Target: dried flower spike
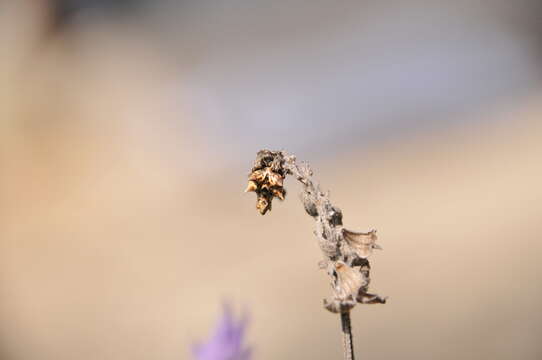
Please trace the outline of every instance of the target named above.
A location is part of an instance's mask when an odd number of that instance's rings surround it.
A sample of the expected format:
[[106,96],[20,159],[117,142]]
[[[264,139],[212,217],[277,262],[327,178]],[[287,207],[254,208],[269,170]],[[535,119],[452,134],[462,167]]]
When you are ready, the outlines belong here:
[[271,209],[272,200],[276,197],[283,201],[286,193],[283,185],[285,177],[290,173],[302,184],[303,188],[301,199],[306,212],[317,221],[315,234],[325,259],[319,262],[320,268],[326,269],[331,278],[332,296],[324,301],[324,307],[331,312],[340,313],[343,333],[345,355],[345,359],[354,359],[349,311],[358,303],[367,304],[385,303],[387,299],[367,292],[370,281],[370,266],[367,258],[372,254],[374,249],[381,249],[376,243],[377,238],[375,229],[367,233],[350,231],[343,227],[341,210],[331,204],[328,195],[321,191],[319,184],[314,180],[312,171],[307,164],[297,165],[295,156],[282,151],[261,150],[258,153],[249,177],[248,191],[254,191],[257,195],[257,210],[263,215]]

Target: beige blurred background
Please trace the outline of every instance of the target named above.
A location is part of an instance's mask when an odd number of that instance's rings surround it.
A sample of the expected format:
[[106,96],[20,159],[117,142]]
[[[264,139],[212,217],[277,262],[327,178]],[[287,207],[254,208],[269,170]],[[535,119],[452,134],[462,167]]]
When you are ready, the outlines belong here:
[[390,298],[386,306],[358,306],[353,313],[355,345],[359,359],[542,359],[541,215],[542,211],[542,75],[540,5],[537,1],[385,1],[347,2],[303,1],[66,1],[8,1],[0,5],[0,354],[1,360],[190,359],[190,344],[209,335],[225,299],[252,314],[247,342],[255,348],[254,359],[340,359],[339,319],[323,310],[321,300],[330,293],[326,275],[316,268],[321,256],[312,234],[313,224],[297,200],[298,184],[288,180],[289,198],[264,217],[256,213],[254,195],[241,193],[254,156],[259,147],[284,148],[309,162],[345,216],[345,226],[355,230],[378,229],[383,250],[373,255],[372,290]]

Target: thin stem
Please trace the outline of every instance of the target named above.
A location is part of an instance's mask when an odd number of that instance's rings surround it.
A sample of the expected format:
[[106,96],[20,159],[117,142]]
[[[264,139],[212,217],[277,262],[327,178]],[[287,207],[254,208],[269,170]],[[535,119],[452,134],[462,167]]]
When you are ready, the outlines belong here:
[[346,311],[341,313],[341,321],[343,340],[344,360],[355,360],[354,356],[353,343],[352,331],[351,327],[350,312]]

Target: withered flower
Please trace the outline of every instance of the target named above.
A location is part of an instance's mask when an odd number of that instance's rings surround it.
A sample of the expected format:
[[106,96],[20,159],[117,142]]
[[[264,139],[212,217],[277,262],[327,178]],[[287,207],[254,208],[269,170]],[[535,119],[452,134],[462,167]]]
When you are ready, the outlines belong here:
[[369,283],[368,271],[364,271],[364,267],[352,267],[342,261],[338,261],[332,264],[331,275],[333,276],[334,280],[332,284],[333,290],[333,297],[328,300],[324,300],[324,305],[327,310],[336,313],[343,313],[350,310],[361,299],[363,299]]
[[295,156],[288,154],[284,151],[260,150],[248,177],[249,181],[247,191],[254,191],[257,196],[257,209],[263,215],[271,209],[272,201],[275,197],[284,200],[286,192],[283,186],[285,177],[290,174],[302,184],[303,190],[301,197],[305,210],[316,222],[315,234],[324,258],[319,264],[321,269],[326,269],[331,278],[332,296],[324,301],[324,307],[331,312],[340,313],[345,359],[354,360],[350,311],[357,303],[366,304],[385,303],[386,299],[367,292],[369,287],[370,279],[370,267],[368,258],[372,253],[374,249],[378,249],[376,231],[366,233],[354,232],[343,228],[343,215],[340,209],[332,204],[327,193],[322,191],[318,182],[314,179],[312,171],[307,163],[297,163]]
[[283,167],[283,159],[279,152],[274,152],[267,150],[262,150],[259,153],[248,179],[248,184],[245,192],[256,192],[257,196],[257,202],[256,207],[259,212],[263,215],[272,209],[272,201],[275,197],[281,200],[285,199],[286,192],[283,186],[285,176],[287,172]]

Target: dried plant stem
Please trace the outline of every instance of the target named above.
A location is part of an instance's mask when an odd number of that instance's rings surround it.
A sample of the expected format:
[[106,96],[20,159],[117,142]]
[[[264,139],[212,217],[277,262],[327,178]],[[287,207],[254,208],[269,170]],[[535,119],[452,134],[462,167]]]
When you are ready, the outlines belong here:
[[341,320],[345,360],[354,360],[350,311],[357,303],[368,304],[385,303],[386,299],[374,294],[368,294],[370,266],[367,258],[372,254],[373,250],[380,248],[375,242],[377,238],[376,231],[364,232],[354,232],[343,227],[343,218],[342,211],[331,203],[328,193],[322,191],[320,185],[313,176],[313,172],[307,163],[297,163],[295,156],[282,151],[260,150],[250,174],[246,191],[257,193],[257,209],[263,215],[271,210],[273,198],[285,199],[286,192],[283,186],[285,177],[291,175],[302,184],[301,200],[307,213],[315,220],[315,234],[324,258],[319,264],[321,269],[325,269],[330,277],[333,291],[332,296],[324,300],[324,307],[331,312],[340,314]]
[[341,313],[341,321],[343,341],[344,359],[347,360],[353,360],[355,359],[353,347],[353,339],[351,326],[350,313],[349,311]]

